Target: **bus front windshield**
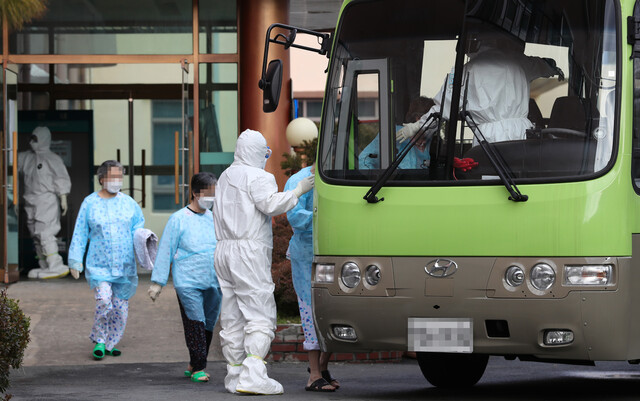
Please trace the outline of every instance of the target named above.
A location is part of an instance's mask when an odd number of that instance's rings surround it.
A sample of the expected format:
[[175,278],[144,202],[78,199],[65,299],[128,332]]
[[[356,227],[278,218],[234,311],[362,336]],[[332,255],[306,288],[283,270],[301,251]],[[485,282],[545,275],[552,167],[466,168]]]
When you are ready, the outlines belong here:
[[[612,165],[616,141],[617,25],[616,3],[612,0],[474,1],[451,0],[445,8],[440,1],[411,0],[402,2],[379,0],[375,1],[355,1],[346,6],[337,29],[324,107],[318,164],[324,177],[337,184],[371,185],[402,154],[402,158],[386,185],[442,185],[495,183],[498,177],[495,163],[486,150],[490,147],[508,175],[520,183],[580,180],[603,174]],[[432,122],[430,128],[421,123]]]

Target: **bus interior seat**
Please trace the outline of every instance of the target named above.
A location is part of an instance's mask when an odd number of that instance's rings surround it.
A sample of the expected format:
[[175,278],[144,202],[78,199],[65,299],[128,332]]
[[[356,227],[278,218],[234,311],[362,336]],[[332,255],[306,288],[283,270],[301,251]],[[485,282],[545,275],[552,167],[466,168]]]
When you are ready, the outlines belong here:
[[529,100],[529,107],[528,114],[527,118],[533,123],[536,129],[540,129],[545,128],[546,124],[542,114],[539,108],[535,99],[531,98]]
[[[565,96],[563,97],[558,97],[553,104],[548,126],[550,128],[557,128],[568,129],[576,131],[585,132],[586,126],[586,119],[585,106],[579,96]],[[558,137],[562,134],[554,135],[554,136]]]

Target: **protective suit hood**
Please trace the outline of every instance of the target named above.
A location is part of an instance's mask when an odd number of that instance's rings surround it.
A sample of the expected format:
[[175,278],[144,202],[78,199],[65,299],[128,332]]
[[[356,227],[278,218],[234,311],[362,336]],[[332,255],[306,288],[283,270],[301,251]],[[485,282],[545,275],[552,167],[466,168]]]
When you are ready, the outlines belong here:
[[36,153],[49,151],[51,142],[51,134],[49,128],[42,126],[38,126],[40,127],[36,127],[32,133],[32,135],[37,137],[37,142],[31,143],[31,147]]
[[260,132],[248,129],[241,133],[236,143],[236,147],[233,165],[243,165],[264,169],[266,162],[267,145],[266,140]]

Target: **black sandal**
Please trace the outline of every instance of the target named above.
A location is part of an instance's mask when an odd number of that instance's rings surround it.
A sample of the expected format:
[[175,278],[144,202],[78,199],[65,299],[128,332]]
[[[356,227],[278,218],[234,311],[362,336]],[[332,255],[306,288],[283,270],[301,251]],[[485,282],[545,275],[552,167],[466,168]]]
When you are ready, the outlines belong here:
[[[337,389],[341,388],[340,387],[340,385],[337,379],[333,378],[328,370],[323,370],[325,371],[321,371],[321,374],[324,379],[331,385]],[[339,384],[334,384],[334,382],[337,383]]]
[[309,386],[305,387],[306,392],[307,391],[320,392],[335,392],[335,388],[331,389],[326,389],[323,387],[330,386],[332,385],[323,378],[320,378],[315,381]]

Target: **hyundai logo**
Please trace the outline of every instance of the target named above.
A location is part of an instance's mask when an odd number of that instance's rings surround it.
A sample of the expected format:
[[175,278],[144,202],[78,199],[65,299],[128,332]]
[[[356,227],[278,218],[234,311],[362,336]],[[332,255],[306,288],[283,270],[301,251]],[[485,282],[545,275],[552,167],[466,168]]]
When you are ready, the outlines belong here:
[[429,275],[433,277],[440,278],[447,277],[453,275],[457,271],[458,267],[457,263],[451,260],[447,259],[437,259],[429,262],[425,267],[425,272]]

